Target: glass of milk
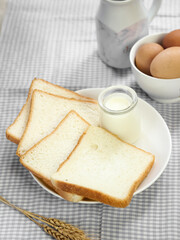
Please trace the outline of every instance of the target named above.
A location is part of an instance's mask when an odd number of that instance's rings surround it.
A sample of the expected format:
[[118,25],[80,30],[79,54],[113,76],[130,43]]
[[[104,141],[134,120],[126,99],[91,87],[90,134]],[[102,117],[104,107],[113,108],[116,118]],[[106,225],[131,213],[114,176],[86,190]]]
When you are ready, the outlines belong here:
[[140,119],[140,115],[138,112],[137,106],[138,98],[136,92],[131,88],[127,86],[121,85],[117,85],[119,86],[114,86],[107,88],[101,92],[98,98],[98,102],[101,110],[100,118],[100,122],[101,126],[117,136],[121,139],[129,143],[134,143],[140,136],[141,128]]

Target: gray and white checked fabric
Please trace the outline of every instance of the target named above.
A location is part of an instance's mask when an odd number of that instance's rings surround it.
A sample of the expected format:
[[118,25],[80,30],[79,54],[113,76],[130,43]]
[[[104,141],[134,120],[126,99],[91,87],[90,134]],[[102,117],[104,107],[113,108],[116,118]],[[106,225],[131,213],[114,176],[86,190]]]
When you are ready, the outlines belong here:
[[[69,223],[77,225],[91,235],[103,240],[180,240],[180,234],[180,113],[180,104],[160,104],[152,100],[139,88],[135,82],[130,69],[122,70],[116,70],[108,67],[98,58],[96,40],[94,18],[100,1],[94,0],[31,0],[27,1],[19,0],[8,0],[5,15],[2,25],[0,36],[0,165],[0,194],[16,205],[49,217],[56,217]],[[159,111],[169,127],[172,137],[173,146],[172,153],[168,166],[162,175],[150,188],[134,197],[130,205],[124,209],[119,209],[101,204],[75,204],[56,198],[42,189],[32,178],[28,171],[21,166],[16,155],[16,145],[6,140],[5,135],[5,130],[17,115],[25,101],[30,83],[35,76],[74,90],[90,87],[105,87],[119,83],[126,84],[134,88],[140,97],[144,99]],[[30,240],[51,239],[44,232],[33,223],[19,213],[0,203],[0,239],[5,240]],[[164,0],[160,11],[150,26],[150,33],[167,32],[180,27],[180,0]]]

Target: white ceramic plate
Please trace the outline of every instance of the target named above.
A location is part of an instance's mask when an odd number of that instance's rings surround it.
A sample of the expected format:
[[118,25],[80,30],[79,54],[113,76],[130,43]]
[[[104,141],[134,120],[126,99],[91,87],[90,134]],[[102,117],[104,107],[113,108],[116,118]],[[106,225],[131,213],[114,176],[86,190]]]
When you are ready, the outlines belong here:
[[[143,100],[139,98],[138,105],[139,111],[141,115],[142,123],[142,133],[140,138],[135,145],[145,150],[154,154],[155,156],[155,161],[154,165],[149,174],[144,180],[138,188],[134,194],[135,195],[143,191],[153,184],[160,176],[166,167],[170,157],[171,151],[171,136],[168,128],[165,122],[161,116],[153,107]],[[77,91],[78,93],[91,98],[97,99],[99,94],[103,89],[101,88],[92,88],[90,89],[85,89]],[[57,197],[62,198],[39,179],[32,174],[33,177],[40,186],[50,193]],[[80,203],[96,203],[98,202],[92,201],[81,201]]]

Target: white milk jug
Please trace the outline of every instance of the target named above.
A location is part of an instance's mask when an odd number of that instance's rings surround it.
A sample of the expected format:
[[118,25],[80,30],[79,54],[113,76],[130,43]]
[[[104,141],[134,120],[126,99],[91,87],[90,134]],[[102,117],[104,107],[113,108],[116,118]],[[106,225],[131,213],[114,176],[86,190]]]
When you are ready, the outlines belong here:
[[160,7],[162,0],[153,0],[152,3],[151,8],[148,10],[144,7],[143,0],[100,0],[100,3],[96,18],[96,28],[98,48],[98,53],[103,62],[110,66],[117,68],[125,68],[130,67],[129,57],[129,53],[131,48],[136,41],[142,37],[148,34],[148,27],[153,18],[156,14]]

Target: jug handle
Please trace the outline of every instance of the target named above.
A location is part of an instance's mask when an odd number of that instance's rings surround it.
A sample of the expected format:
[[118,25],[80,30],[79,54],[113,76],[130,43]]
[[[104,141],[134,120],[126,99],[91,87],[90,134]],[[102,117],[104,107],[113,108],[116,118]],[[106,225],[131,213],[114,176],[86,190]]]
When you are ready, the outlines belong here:
[[151,3],[151,7],[149,11],[148,18],[149,24],[151,22],[157,13],[161,5],[162,1],[163,0],[153,0],[152,5]]

